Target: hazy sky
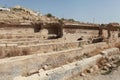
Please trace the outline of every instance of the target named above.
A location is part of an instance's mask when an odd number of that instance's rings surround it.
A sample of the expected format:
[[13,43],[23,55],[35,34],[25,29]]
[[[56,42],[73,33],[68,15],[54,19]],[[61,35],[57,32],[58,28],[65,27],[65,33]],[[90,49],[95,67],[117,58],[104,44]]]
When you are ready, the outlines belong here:
[[42,12],[44,14],[51,13],[56,16],[60,18],[64,17],[65,18],[72,18],[76,20],[78,20],[82,22],[93,22],[93,18],[95,21],[95,23],[103,23],[116,22],[120,22],[120,0],[0,0],[0,5],[3,5],[9,7],[17,5],[19,5],[29,8],[34,9],[34,10]]

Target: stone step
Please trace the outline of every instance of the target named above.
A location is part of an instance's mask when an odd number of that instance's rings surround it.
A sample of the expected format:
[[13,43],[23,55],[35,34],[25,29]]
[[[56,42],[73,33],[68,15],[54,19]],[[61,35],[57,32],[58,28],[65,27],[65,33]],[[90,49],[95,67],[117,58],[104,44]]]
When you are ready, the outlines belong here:
[[17,39],[0,39],[0,42],[12,42],[25,41],[30,41],[35,40],[39,40],[39,38],[23,38],[19,39],[15,38]]
[[31,71],[35,71],[33,72],[37,71],[42,68],[46,66],[47,66],[46,70],[47,69],[58,66],[62,65],[74,60],[75,57],[80,57],[82,55],[81,50],[81,48],[77,48],[79,49],[68,50],[56,52],[45,54],[37,54],[25,56],[14,57],[3,59],[0,60],[0,76],[3,76],[1,77],[0,78],[0,80],[12,80],[13,78],[13,77],[21,75],[25,76],[32,73],[31,72]]
[[[77,41],[75,42],[70,42],[58,43],[60,42],[54,43],[39,44],[35,45],[26,45],[28,46],[24,45],[20,46],[16,46],[16,44],[2,44],[1,47],[0,52],[1,50],[0,58],[9,57],[16,56],[20,56],[33,54],[40,53],[38,54],[43,53],[47,53],[45,54],[52,52],[64,50],[76,48],[82,47],[86,49],[85,51],[86,53],[86,51],[89,52],[98,48],[101,49],[99,48],[103,48],[107,47],[107,44],[104,42],[93,44],[85,45],[89,43],[86,41]],[[91,47],[93,48],[90,48]]]
[[37,51],[40,53],[47,53],[55,51],[59,51],[69,49],[81,47],[83,45],[89,44],[88,43],[88,41],[76,41],[74,42],[62,42],[48,43],[42,43],[38,44],[40,43],[36,44],[25,45],[17,46],[20,48],[24,48],[22,49],[27,48],[30,50],[30,52],[34,52],[33,53]]
[[1,47],[0,50],[1,51],[0,58],[10,57],[15,56],[20,56],[33,54],[40,53],[47,53],[57,51],[65,50],[69,49],[76,48],[80,47],[82,45],[86,45],[87,43],[87,41],[77,41],[75,42],[65,42],[61,43],[63,42],[59,43],[61,42],[50,43],[46,43],[42,44],[44,43],[40,44],[42,43],[37,44],[25,45],[20,46],[16,44],[1,44],[0,47]]
[[[74,62],[74,61],[82,59],[81,57],[82,57],[84,53],[88,53],[87,48],[88,47],[83,47],[85,48],[79,48],[66,50],[60,51],[44,54],[45,53],[41,54],[37,54],[25,56],[21,56],[8,58],[4,59],[0,59],[0,76],[3,76],[1,77],[0,78],[0,80],[11,80],[15,77],[21,75],[26,76],[32,73],[39,72],[37,71],[43,68],[46,70],[48,70],[52,68],[58,67],[62,65],[64,65],[68,63]],[[90,52],[89,50],[89,53],[95,50],[95,48],[92,49],[92,47]],[[98,47],[98,44],[94,44],[95,47],[97,45]]]
[[3,43],[8,44],[13,44],[22,45],[35,44],[44,43],[48,43],[61,42],[65,42],[61,39],[57,39],[51,40],[42,40],[38,38],[32,38],[34,39],[27,38],[24,38],[20,39],[2,39],[0,40],[0,44],[5,44]]
[[114,48],[116,47],[108,49],[107,49],[103,51],[101,51],[102,55],[100,54],[96,55],[92,57],[88,58],[78,61],[67,64],[53,69],[45,71],[41,71],[41,69],[39,72],[26,77],[25,76],[21,76],[21,75],[17,77],[14,78],[14,80],[66,80],[72,77],[73,76],[78,74],[82,72],[86,69],[88,69],[93,66],[97,64],[98,64],[98,62],[101,58],[108,57],[112,54],[113,55],[119,54],[120,53],[119,48]]
[[80,61],[78,61],[65,65],[62,66],[57,68],[41,72],[38,73],[27,77],[24,77],[20,76],[19,78],[19,76],[14,78],[14,80],[64,80],[69,78],[72,77],[72,76],[77,74],[81,72],[86,69],[87,69],[92,66],[96,65],[98,60],[103,57],[101,56],[103,55],[98,55],[94,56],[90,58],[84,59]]
[[0,34],[0,39],[16,39],[19,38],[17,39],[24,38],[41,38],[41,35],[40,34],[36,34],[32,33],[34,34]]

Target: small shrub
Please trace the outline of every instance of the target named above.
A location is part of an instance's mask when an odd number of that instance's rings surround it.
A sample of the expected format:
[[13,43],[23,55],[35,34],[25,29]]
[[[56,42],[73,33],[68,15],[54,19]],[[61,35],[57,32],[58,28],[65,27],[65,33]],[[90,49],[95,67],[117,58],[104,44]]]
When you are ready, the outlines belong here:
[[68,19],[68,21],[72,22],[76,22],[75,21],[74,19]]
[[49,17],[53,17],[54,16],[50,13],[49,13],[45,16]]
[[62,22],[63,21],[67,19],[61,18]]

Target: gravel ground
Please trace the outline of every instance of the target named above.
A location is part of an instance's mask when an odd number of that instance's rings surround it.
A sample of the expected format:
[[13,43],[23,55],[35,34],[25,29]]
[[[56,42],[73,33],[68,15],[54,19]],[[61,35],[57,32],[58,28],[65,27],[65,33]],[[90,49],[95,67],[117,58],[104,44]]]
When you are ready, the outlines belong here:
[[120,67],[116,68],[118,69],[112,71],[111,73],[104,75],[103,75],[100,73],[96,73],[88,74],[84,77],[82,77],[79,75],[76,76],[68,80],[120,80]]

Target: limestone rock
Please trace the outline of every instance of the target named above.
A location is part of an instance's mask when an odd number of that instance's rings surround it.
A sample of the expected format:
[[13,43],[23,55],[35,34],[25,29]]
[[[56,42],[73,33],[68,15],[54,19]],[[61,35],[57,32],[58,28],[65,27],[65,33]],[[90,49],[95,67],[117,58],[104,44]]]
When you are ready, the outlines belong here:
[[81,73],[80,76],[84,76],[82,77],[86,76],[85,73]]

